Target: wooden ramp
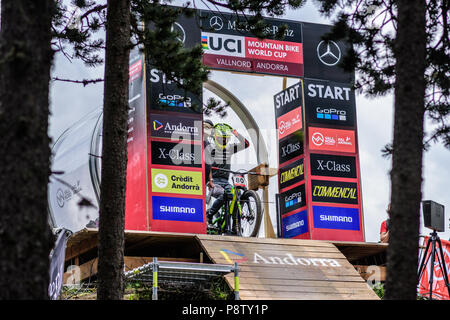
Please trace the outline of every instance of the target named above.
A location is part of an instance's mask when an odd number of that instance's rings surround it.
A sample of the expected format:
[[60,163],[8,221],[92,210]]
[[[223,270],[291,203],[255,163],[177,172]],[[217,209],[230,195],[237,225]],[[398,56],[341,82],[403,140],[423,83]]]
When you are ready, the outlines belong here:
[[[242,299],[276,299],[289,300],[293,299],[324,300],[363,299],[378,299],[377,295],[369,288],[364,279],[364,269],[370,265],[383,267],[386,244],[355,242],[340,242],[313,240],[258,238],[245,238],[225,236],[139,231],[125,231],[125,270],[128,271],[151,261],[156,257],[162,261],[199,262],[225,264],[239,263],[240,271],[240,294]],[[66,266],[75,265],[79,266],[81,280],[91,279],[97,272],[97,229],[84,229],[69,238],[66,251]],[[234,290],[234,279],[232,273],[225,278],[230,287]],[[65,272],[65,278],[73,277],[71,272]]]
[[[244,300],[248,299],[255,300],[259,299],[270,300],[274,299],[283,300],[308,300],[379,299],[347,259],[333,243],[324,241],[289,239],[243,238],[238,237],[224,236],[195,235],[202,247],[212,262],[220,264],[239,263],[240,297]],[[234,276],[230,274],[225,277],[231,288],[234,288]]]

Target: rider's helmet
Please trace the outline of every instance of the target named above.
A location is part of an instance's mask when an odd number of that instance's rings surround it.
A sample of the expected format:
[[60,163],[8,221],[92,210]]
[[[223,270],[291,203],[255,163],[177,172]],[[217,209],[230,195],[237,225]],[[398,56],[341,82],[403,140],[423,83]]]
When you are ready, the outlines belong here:
[[214,140],[217,146],[222,149],[225,149],[226,145],[227,145],[228,141],[232,134],[232,127],[224,123],[217,123],[214,127],[214,132],[213,137],[214,135]]

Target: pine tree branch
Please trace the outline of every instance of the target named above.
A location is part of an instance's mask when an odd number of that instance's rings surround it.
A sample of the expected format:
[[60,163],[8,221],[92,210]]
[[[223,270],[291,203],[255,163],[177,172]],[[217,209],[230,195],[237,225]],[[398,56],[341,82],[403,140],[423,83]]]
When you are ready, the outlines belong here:
[[86,86],[90,84],[94,84],[99,82],[103,82],[105,80],[101,78],[95,79],[86,79],[80,80],[64,79],[57,77],[52,77],[53,82],[54,81],[58,81],[74,83],[83,84],[83,86]]

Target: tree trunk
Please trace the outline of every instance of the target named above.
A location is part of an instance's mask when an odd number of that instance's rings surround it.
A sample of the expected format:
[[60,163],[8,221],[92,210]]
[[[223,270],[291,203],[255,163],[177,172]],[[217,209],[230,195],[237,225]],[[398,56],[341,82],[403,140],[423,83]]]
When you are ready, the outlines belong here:
[[109,0],[107,10],[106,43],[103,124],[102,164],[101,175],[99,237],[98,289],[97,298],[102,300],[111,299],[123,299],[123,257],[124,235],[127,152],[128,108],[128,71],[130,44],[130,0]]
[[418,259],[418,251],[421,193],[422,175],[422,156],[424,109],[425,81],[424,77],[426,52],[425,15],[426,4],[424,0],[398,0],[398,27],[395,47],[396,67],[395,106],[393,152],[393,161],[391,175],[391,204],[389,245],[387,256],[387,274],[385,299],[416,299]]
[[18,0],[1,2],[0,67],[0,213],[0,299],[48,299],[49,271],[49,254],[53,244],[53,239],[48,222],[47,205],[47,188],[50,172],[50,139],[48,135],[49,93],[50,70],[53,56],[51,48],[51,19],[55,8],[52,0],[31,1]]

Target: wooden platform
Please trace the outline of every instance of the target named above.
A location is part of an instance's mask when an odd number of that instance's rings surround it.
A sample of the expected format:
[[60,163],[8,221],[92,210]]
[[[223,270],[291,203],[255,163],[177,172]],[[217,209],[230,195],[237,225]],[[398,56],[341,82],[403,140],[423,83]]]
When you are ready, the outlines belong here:
[[[126,231],[125,236],[125,268],[129,270],[150,261],[152,256],[167,260],[227,264],[238,262],[240,267],[240,299],[280,299],[284,300],[299,299],[311,300],[316,299],[331,300],[354,299],[379,299],[360,274],[364,268],[364,261],[371,263],[378,260],[382,266],[387,245],[382,244],[355,242],[341,242],[289,239],[245,238],[238,237],[156,232],[146,232]],[[82,278],[93,277],[96,272],[97,248],[97,229],[85,229],[72,236],[69,240],[66,251],[66,265],[75,264],[80,266]],[[233,274],[225,277],[230,288],[234,288]]]
[[[342,253],[332,243],[323,241],[288,239],[264,239],[198,235],[197,237],[205,251],[214,263],[224,264],[238,261],[240,270],[240,295],[242,299],[273,299],[290,300],[305,299],[309,300],[378,299],[376,295]],[[231,288],[233,285],[233,274],[225,277]]]

